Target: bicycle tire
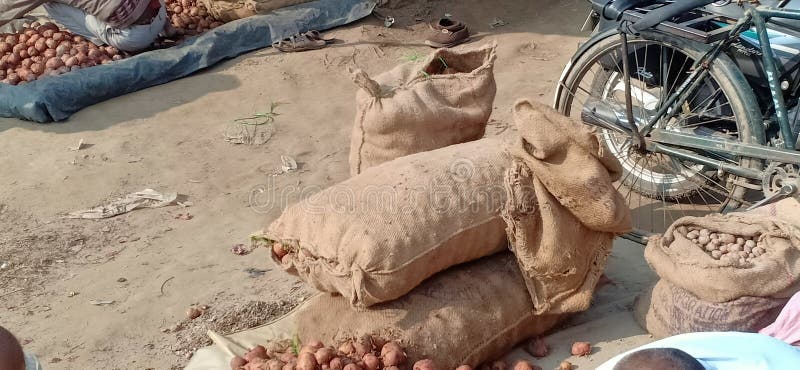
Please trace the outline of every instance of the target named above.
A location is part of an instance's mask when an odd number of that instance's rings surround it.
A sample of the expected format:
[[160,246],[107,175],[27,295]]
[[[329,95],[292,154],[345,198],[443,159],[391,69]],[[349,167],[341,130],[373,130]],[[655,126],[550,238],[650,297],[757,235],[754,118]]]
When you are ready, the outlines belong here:
[[[764,133],[752,128],[750,122],[762,122],[760,109],[752,92],[743,75],[728,56],[722,53],[709,64],[709,75],[722,91],[727,100],[734,117],[737,131],[737,139],[743,142],[764,144]],[[559,91],[555,105],[556,109],[569,116],[572,112],[573,101],[575,94],[588,71],[604,55],[620,47],[620,39],[616,32],[598,35],[587,43],[567,67],[560,82]],[[665,47],[678,51],[695,60],[699,58],[709,50],[710,46],[679,38],[657,31],[644,31],[638,36],[629,36],[629,44],[644,42],[662,45],[662,53]],[[662,203],[666,200],[678,204],[686,201],[704,190],[701,184],[695,192],[688,191],[673,198],[667,196],[663,186],[652,186],[652,192],[642,185],[634,190],[647,197],[654,198],[661,197]],[[735,209],[746,203],[744,199],[748,189],[740,185],[733,185],[718,209],[705,212],[722,211],[722,208]],[[743,167],[759,170],[763,167],[762,161],[754,158],[738,157],[738,164]],[[648,234],[663,232],[667,225],[653,226],[646,228],[639,225],[635,225],[639,233]],[[739,184],[746,183],[747,179],[734,179]],[[696,211],[691,215],[698,215]],[[668,223],[665,216],[664,223]],[[590,94],[595,93],[593,89]]]

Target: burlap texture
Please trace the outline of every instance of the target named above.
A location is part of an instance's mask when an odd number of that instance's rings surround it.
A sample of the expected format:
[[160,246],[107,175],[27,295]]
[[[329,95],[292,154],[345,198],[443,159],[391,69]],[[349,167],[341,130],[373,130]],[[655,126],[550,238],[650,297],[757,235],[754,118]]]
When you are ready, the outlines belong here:
[[594,131],[544,105],[521,99],[514,107],[514,117],[521,137],[508,150],[514,158],[514,164],[506,174],[506,185],[510,193],[503,215],[508,227],[510,244],[517,258],[537,313],[566,313],[588,309],[597,282],[605,267],[614,236],[631,230],[630,209],[612,183],[622,174],[620,164],[603,146]]
[[726,331],[756,332],[770,324],[774,321],[789,298],[742,297],[728,302],[717,303],[705,301],[663,279],[638,297],[635,303],[634,315],[638,323],[657,338],[662,338],[680,334],[695,332]]
[[483,139],[401,158],[369,169],[360,174],[289,207],[263,233],[268,240],[282,242],[290,251],[281,261],[272,256],[286,271],[299,277],[321,291],[343,294],[352,305],[364,307],[398,298],[432,275],[451,266],[477,259],[507,249],[507,238],[500,210],[505,202],[503,175],[511,162],[500,139]]
[[313,0],[201,0],[202,3],[213,17],[223,22],[227,22],[236,20],[259,14],[265,14],[278,9],[289,6],[309,2]]
[[[495,46],[485,46],[480,48],[464,50],[444,49],[437,50],[422,63],[409,61],[372,79],[362,70],[353,71],[354,81],[360,88],[356,96],[356,116],[351,139],[350,163],[351,175],[356,175],[368,168],[403,156],[479,139],[484,135],[486,125],[493,109],[496,87],[493,70],[495,58]],[[460,73],[441,74],[445,66]]]
[[[714,214],[703,217],[682,217],[672,224],[662,237],[651,238],[645,250],[645,257],[652,268],[660,277],[708,302],[726,302],[743,297],[789,298],[800,289],[800,231],[797,226],[800,222],[800,207],[796,207],[796,199],[786,199],[771,209],[781,209],[780,218],[768,215],[769,209],[746,213],[737,213],[725,215]],[[757,239],[760,246],[766,248],[766,253],[743,264],[734,260],[716,260],[675,229],[682,227],[705,228],[718,233],[725,233]]]
[[297,314],[298,331],[301,341],[320,340],[326,343],[339,343],[368,334],[395,340],[406,346],[410,364],[419,359],[428,358],[433,359],[439,369],[453,369],[464,363],[476,368],[480,364],[497,358],[508,352],[520,341],[547,331],[561,319],[559,315],[536,315],[512,253],[503,253],[446,270],[426,281],[403,297],[395,301],[374,306],[364,311],[353,310],[345,298],[325,295],[316,297]]

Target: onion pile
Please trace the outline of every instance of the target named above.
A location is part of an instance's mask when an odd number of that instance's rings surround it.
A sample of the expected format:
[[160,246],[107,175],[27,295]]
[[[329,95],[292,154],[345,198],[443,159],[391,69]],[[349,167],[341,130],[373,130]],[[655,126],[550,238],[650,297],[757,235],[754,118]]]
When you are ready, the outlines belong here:
[[208,30],[221,26],[223,23],[213,18],[208,12],[204,5],[199,3],[195,0],[166,0],[167,14],[171,24],[177,31],[178,35],[195,35],[200,34]]
[[95,45],[84,38],[60,29],[57,25],[50,23],[41,24],[34,22],[25,25],[20,32],[13,34],[0,34],[0,82],[15,85],[27,83],[35,80],[58,75],[79,69],[112,62],[124,57],[117,48],[109,46],[103,47]]
[[741,264],[749,263],[754,259],[766,253],[766,250],[758,240],[751,238],[747,238],[725,233],[717,233],[707,229],[692,227],[689,228],[682,226],[677,228],[677,232],[683,235],[697,245],[704,251],[714,259],[724,261],[737,261]]
[[421,360],[409,367],[404,349],[397,342],[388,342],[379,338],[367,336],[360,340],[345,342],[337,348],[326,346],[320,341],[312,341],[298,348],[297,355],[291,347],[282,352],[269,353],[264,346],[257,346],[248,351],[244,357],[234,357],[230,363],[231,370],[399,370],[403,369],[424,370],[438,370],[431,360]]

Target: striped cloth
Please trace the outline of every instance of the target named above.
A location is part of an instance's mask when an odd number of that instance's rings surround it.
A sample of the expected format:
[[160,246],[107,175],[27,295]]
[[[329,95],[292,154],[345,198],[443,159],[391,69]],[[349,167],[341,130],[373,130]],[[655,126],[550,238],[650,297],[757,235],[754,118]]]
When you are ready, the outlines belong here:
[[121,0],[119,6],[114,11],[107,21],[110,25],[121,28],[128,27],[138,20],[142,15],[147,7],[151,4],[151,0]]

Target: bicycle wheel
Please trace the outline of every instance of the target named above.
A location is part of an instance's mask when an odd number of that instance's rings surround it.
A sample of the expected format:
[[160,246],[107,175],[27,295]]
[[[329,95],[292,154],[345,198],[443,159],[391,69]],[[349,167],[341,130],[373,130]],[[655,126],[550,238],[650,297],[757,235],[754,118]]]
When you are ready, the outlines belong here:
[[[601,128],[599,133],[606,146],[622,162],[623,176],[617,185],[632,211],[635,229],[642,234],[661,233],[680,216],[698,216],[750,204],[746,197],[747,187],[756,188],[745,179],[721,172],[715,168],[652,152],[641,153],[633,149],[629,136]],[[699,135],[707,135],[748,142],[755,141],[746,122],[761,122],[758,108],[748,86],[737,86],[731,81],[744,81],[731,75],[740,72],[731,68],[732,62],[724,54],[711,63],[710,72],[690,95],[672,120],[658,122],[655,127]],[[656,32],[645,32],[641,36],[628,38],[634,118],[638,127],[647,122],[688,75],[695,60],[705,54],[703,46]],[[584,52],[571,66],[561,82],[561,92],[555,105],[562,113],[580,120],[586,104],[603,104],[619,117],[625,117],[625,84],[623,78],[620,38],[615,34],[606,37]],[[761,160],[731,156],[724,153],[702,152],[707,156],[759,170],[762,165]]]

